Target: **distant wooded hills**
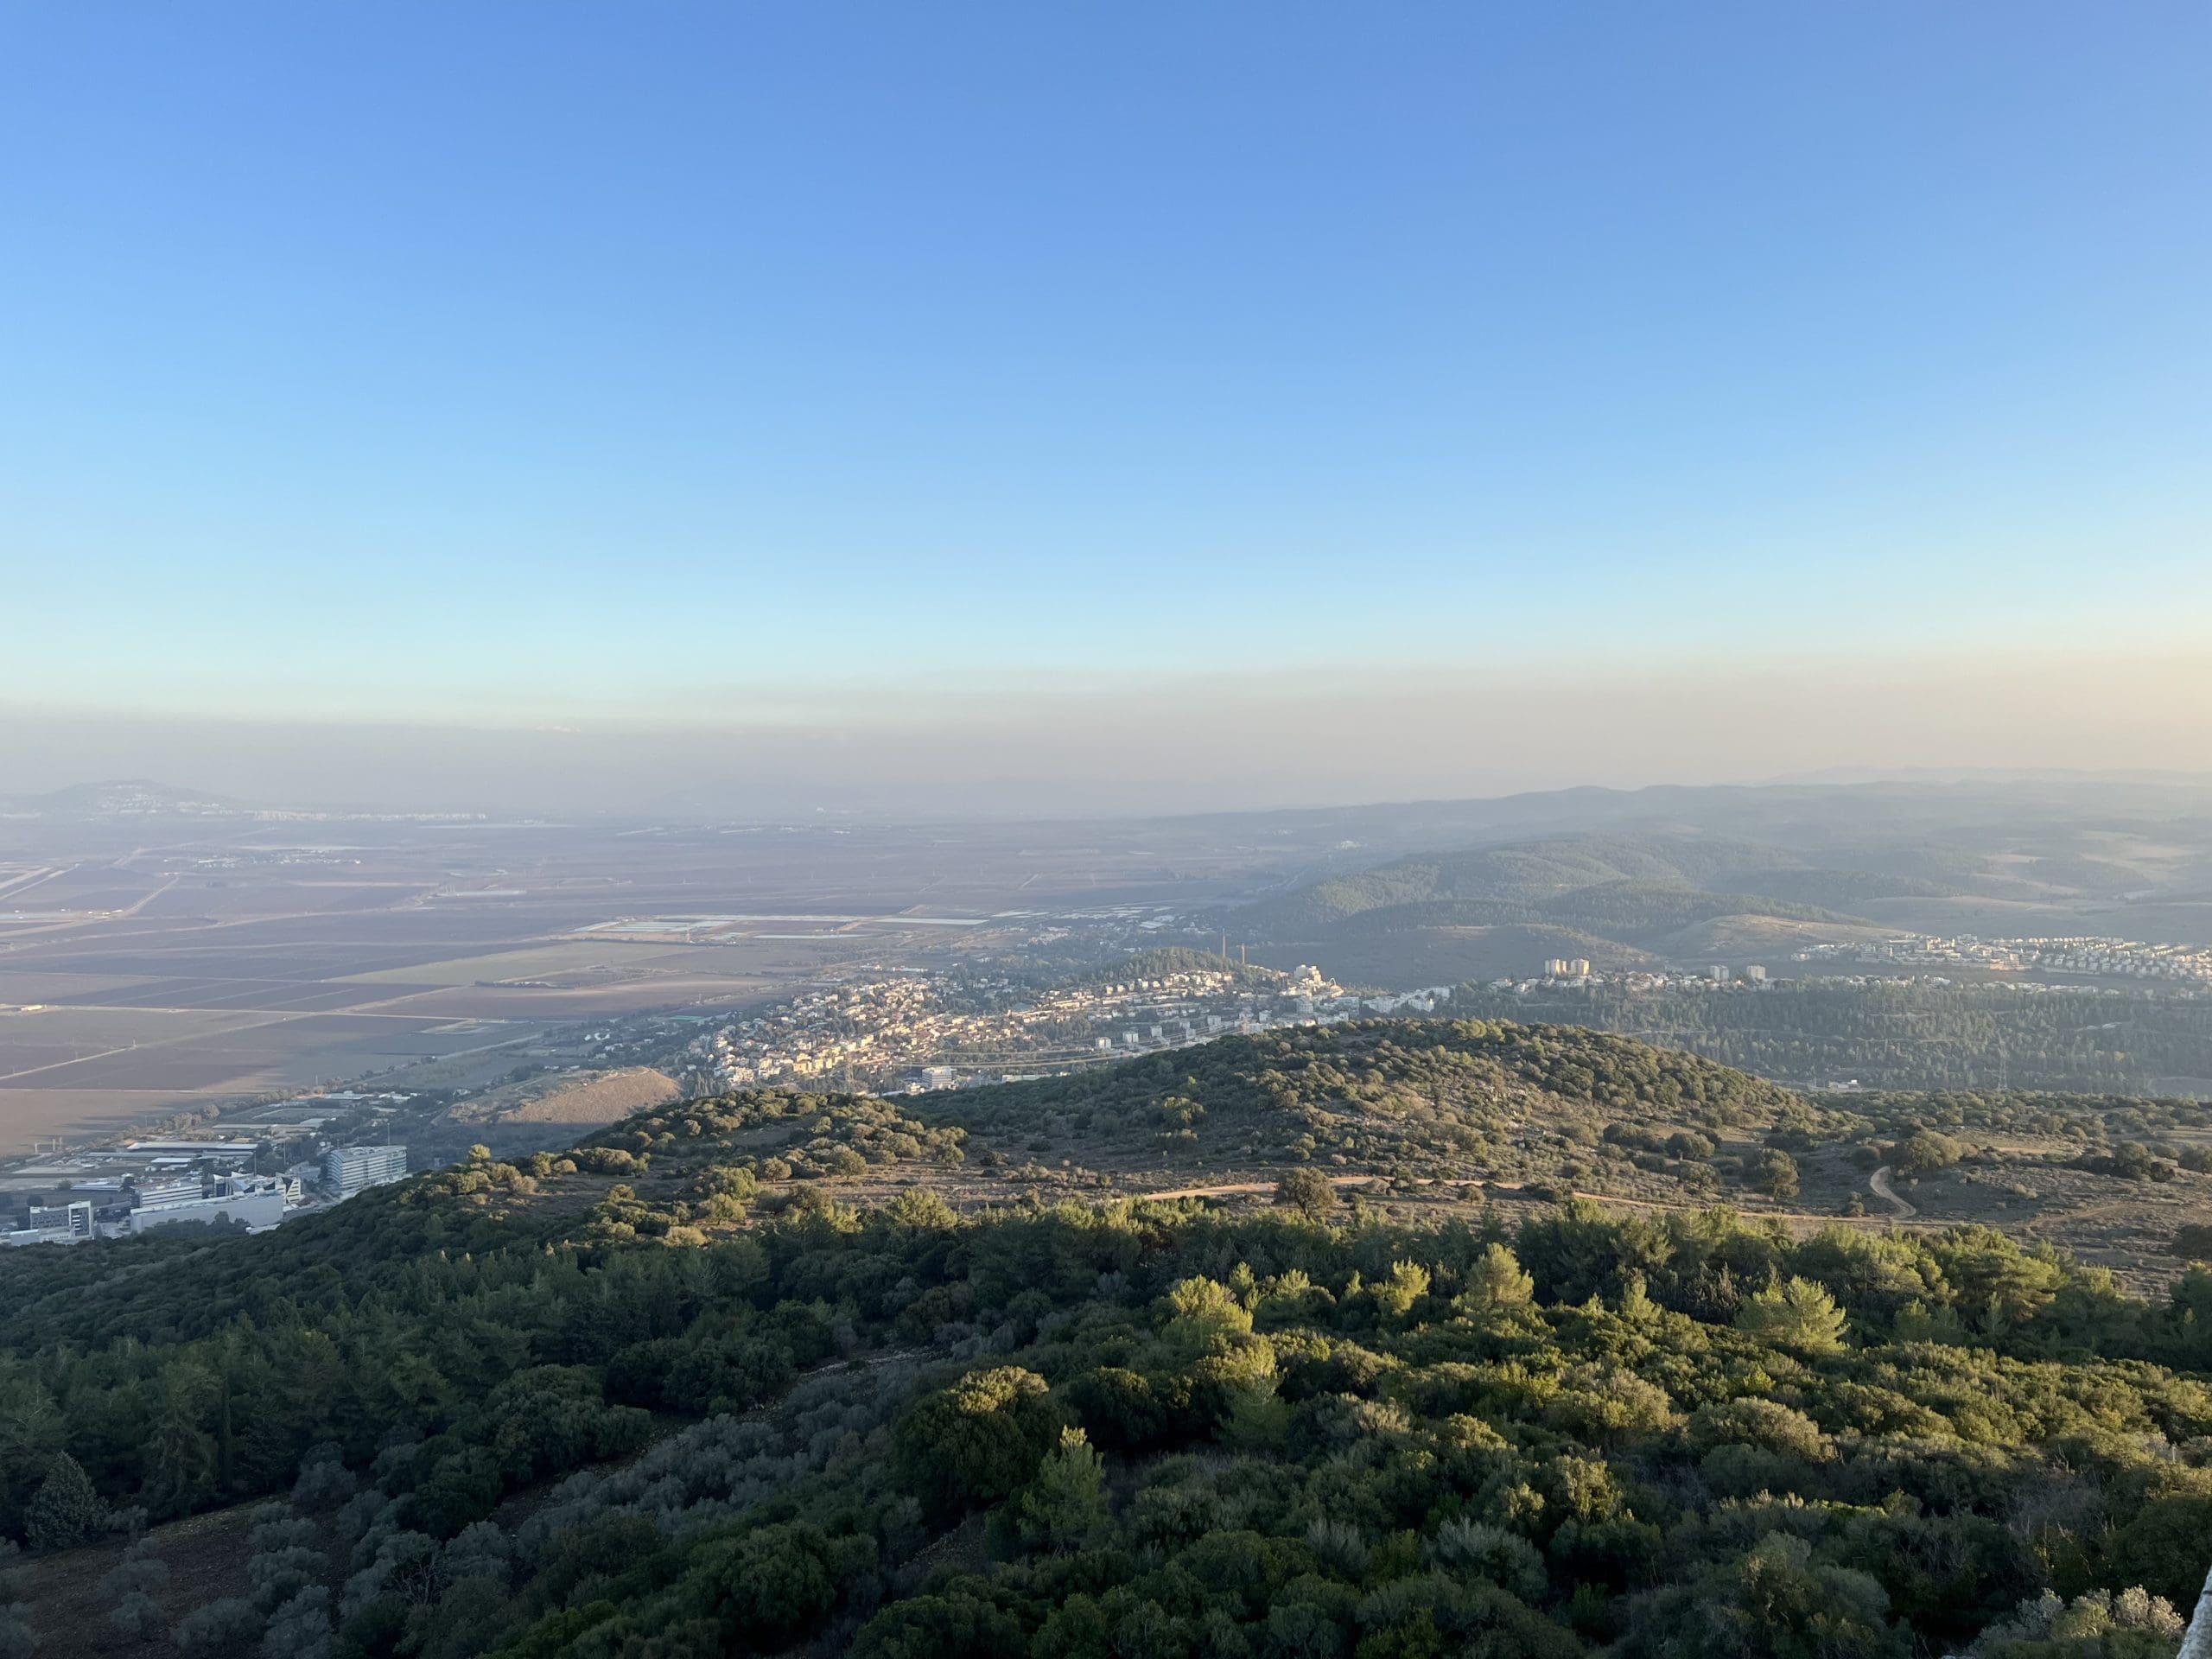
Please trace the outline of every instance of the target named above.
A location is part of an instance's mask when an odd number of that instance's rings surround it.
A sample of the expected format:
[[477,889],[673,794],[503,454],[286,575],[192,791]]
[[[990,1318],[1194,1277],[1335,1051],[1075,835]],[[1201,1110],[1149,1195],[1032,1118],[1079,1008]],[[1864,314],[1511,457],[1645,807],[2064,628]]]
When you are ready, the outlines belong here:
[[1464,976],[1534,971],[1541,955],[1585,956],[1609,969],[1712,948],[1692,931],[1726,918],[1785,924],[1777,938],[1852,926],[1861,920],[1835,907],[1871,899],[1956,892],[1921,874],[1889,871],[1829,869],[1808,864],[1782,849],[1746,842],[1686,837],[1626,840],[1590,837],[1546,840],[1463,852],[1420,855],[1326,880],[1255,906],[1245,917],[1245,927],[1258,940],[1308,951],[1337,976],[1391,984],[1433,982],[1439,968],[1458,969]]
[[1601,969],[1783,957],[1808,943],[1903,930],[2011,934],[2086,932],[2185,942],[2212,933],[2200,893],[2212,881],[2212,832],[2191,818],[2158,827],[2136,822],[2012,820],[1879,829],[1839,807],[1838,824],[1825,838],[1792,823],[1789,843],[1689,831],[1561,836],[1402,856],[1362,871],[1332,874],[1248,907],[1239,928],[1268,960],[1310,959],[1341,979],[1398,987],[1535,972],[1546,956],[1586,957]]

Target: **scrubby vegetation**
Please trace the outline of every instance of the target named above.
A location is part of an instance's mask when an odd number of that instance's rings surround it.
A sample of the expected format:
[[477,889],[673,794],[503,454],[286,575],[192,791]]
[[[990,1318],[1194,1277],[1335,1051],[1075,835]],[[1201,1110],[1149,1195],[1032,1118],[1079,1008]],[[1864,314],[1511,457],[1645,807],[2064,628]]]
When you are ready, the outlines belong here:
[[1689,1056],[1573,1027],[1535,1027],[1496,1022],[1377,1020],[1234,1039],[1086,1074],[965,1094],[928,1110],[957,1116],[981,1134],[1039,1136],[1036,1150],[1066,1147],[1193,1170],[1234,1161],[1325,1161],[1435,1179],[1521,1171],[1526,1149],[1541,1141],[1599,1149],[1610,1125],[1769,1127],[1783,1111],[1814,1109],[1776,1085]]
[[652,1166],[664,1177],[678,1173],[696,1183],[719,1169],[740,1169],[761,1180],[858,1174],[868,1168],[913,1163],[960,1164],[968,1132],[957,1123],[926,1124],[898,1104],[863,1096],[825,1096],[770,1090],[675,1105],[639,1115],[580,1142],[575,1156],[602,1170],[626,1173]]

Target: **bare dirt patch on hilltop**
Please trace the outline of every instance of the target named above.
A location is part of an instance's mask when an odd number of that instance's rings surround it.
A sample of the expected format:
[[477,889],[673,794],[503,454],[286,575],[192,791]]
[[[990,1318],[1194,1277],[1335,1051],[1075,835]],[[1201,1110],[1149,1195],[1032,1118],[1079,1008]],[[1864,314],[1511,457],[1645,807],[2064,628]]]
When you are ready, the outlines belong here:
[[505,1087],[455,1106],[451,1115],[455,1122],[503,1123],[548,1123],[594,1126],[618,1122],[636,1113],[677,1100],[683,1092],[672,1078],[655,1068],[638,1067],[604,1072],[533,1079]]

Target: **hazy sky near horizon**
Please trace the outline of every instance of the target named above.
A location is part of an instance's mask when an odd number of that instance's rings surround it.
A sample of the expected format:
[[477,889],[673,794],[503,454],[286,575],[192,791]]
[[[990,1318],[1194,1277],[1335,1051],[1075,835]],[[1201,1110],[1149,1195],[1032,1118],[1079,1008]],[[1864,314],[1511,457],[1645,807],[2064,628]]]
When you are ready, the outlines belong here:
[[[127,5],[0,5],[0,764],[46,784],[171,738],[193,755],[314,753],[279,732],[336,721],[327,752],[423,794],[460,760],[367,762],[369,729],[587,733],[606,779],[624,741],[696,749],[697,732],[745,733],[747,762],[828,787],[929,753],[937,787],[1030,787],[1046,804],[1153,772],[1128,709],[1213,708],[1246,747],[1192,780],[1251,799],[1343,798],[1423,777],[1619,781],[1659,758],[1706,778],[1855,764],[2091,764],[2020,685],[2093,671],[2095,718],[2131,765],[2204,766],[2212,735],[2212,11],[2197,3],[1394,7],[397,3]],[[1666,684],[1679,741],[1621,749],[1603,717],[1541,708],[1550,688]],[[1783,711],[1836,709],[1881,683],[1952,686],[1948,718],[1898,711],[1891,747]],[[1492,718],[1434,728],[1447,753],[1313,753],[1314,709],[1357,708],[1350,732],[1421,729],[1467,704]],[[1003,755],[1030,741],[1058,751],[1034,778]],[[1526,753],[1498,735],[1510,716],[1550,746]]]
[[2212,782],[2200,739],[2212,726],[2212,684],[2200,657],[2036,653],[1994,662],[1934,664],[1900,656],[1547,677],[1424,670],[1163,677],[1120,689],[1040,681],[945,695],[890,682],[854,687],[842,706],[788,706],[778,718],[738,722],[601,720],[531,726],[359,721],[48,716],[0,724],[0,777],[24,793],[99,779],[150,779],[250,800],[312,807],[775,818],[821,810],[944,818],[1118,815],[1492,796],[1567,786],[1789,781],[1834,771],[1868,774],[1955,770],[1965,754],[1990,767],[2102,773],[2183,771]]

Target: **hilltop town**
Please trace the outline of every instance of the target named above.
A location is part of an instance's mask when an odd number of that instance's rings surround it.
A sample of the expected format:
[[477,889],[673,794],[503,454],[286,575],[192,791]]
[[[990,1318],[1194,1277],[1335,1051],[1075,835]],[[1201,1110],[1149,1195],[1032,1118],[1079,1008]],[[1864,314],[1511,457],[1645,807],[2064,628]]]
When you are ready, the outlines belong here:
[[1039,992],[1027,991],[1014,979],[912,973],[858,981],[804,992],[789,1001],[694,1039],[676,1070],[690,1093],[709,1094],[768,1084],[835,1084],[839,1088],[910,1092],[1071,1072],[1130,1056],[1186,1046],[1228,1033],[1254,1033],[1285,1026],[1332,1024],[1375,1013],[1431,1012],[1450,994],[1447,987],[1379,996],[1354,994],[1310,964],[1283,973],[1180,951],[1154,952]]
[[2148,942],[2103,937],[2034,937],[1983,939],[1972,936],[1909,934],[1877,941],[1827,942],[1798,950],[1793,959],[1802,963],[1846,961],[1895,966],[1957,968],[1992,973],[2039,973],[2095,977],[2150,978],[2212,986],[2212,949],[2180,944]]

